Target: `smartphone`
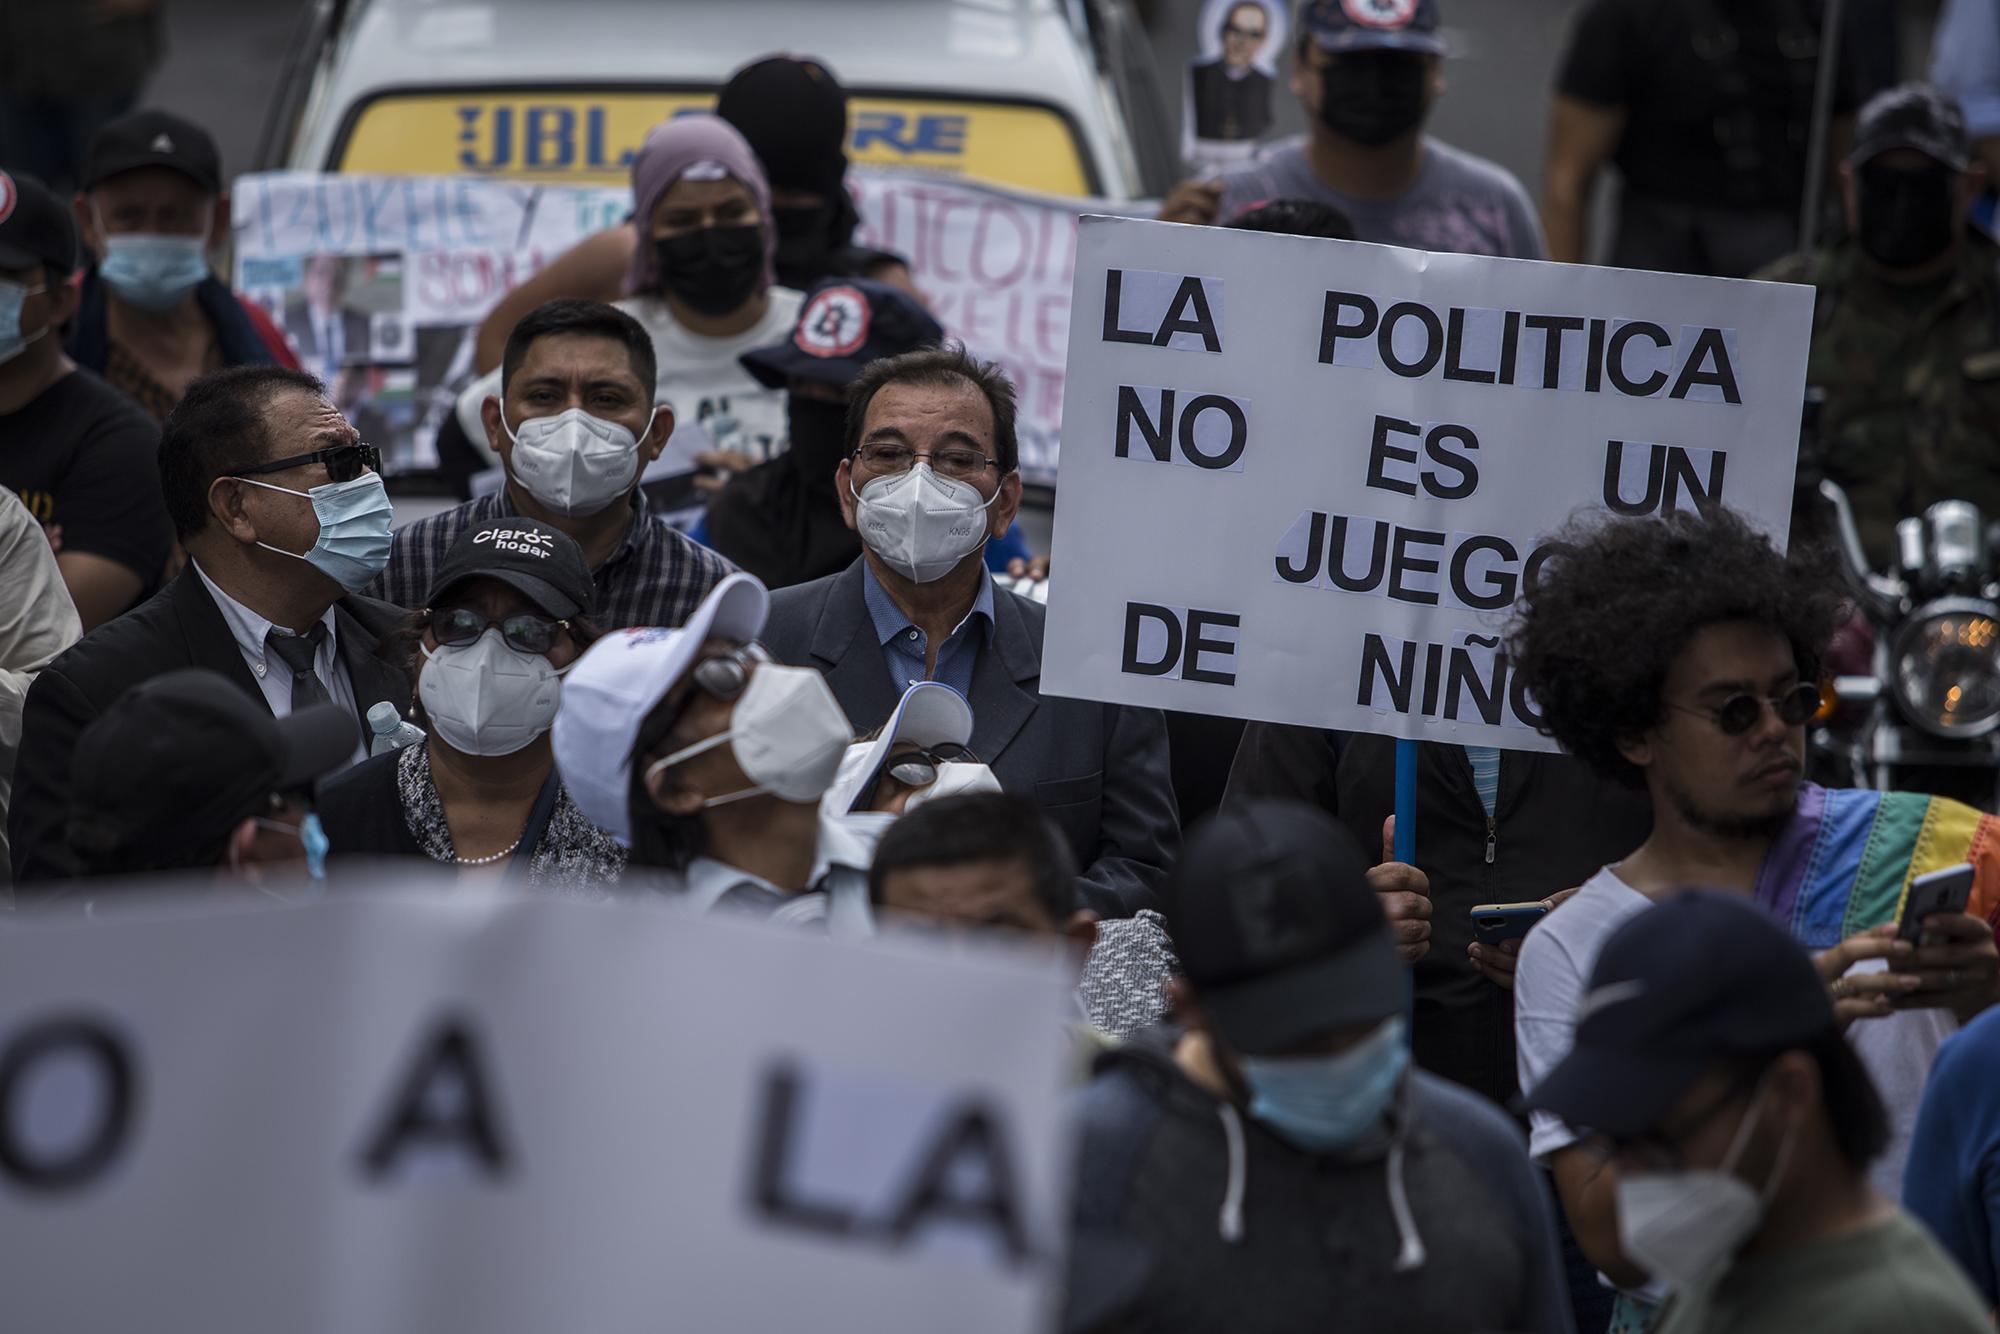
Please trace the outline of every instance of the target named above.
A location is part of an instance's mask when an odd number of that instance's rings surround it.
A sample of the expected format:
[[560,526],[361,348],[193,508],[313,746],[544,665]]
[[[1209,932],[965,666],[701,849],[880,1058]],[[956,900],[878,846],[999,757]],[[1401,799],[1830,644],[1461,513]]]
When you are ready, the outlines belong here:
[[1940,913],[1963,913],[1968,905],[1975,874],[1974,868],[1969,862],[1926,874],[1913,881],[1906,896],[1899,925],[1899,936],[1906,941],[1918,943],[1923,933],[1922,923],[1927,916]]
[[1550,910],[1546,902],[1534,901],[1520,903],[1476,905],[1471,911],[1476,940],[1481,944],[1495,946],[1510,940],[1521,939]]

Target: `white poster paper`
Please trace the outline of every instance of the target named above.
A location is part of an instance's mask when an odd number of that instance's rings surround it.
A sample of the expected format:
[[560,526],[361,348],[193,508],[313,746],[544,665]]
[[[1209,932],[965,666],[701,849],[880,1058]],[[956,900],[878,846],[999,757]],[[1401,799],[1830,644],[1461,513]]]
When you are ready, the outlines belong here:
[[[504,293],[583,238],[629,217],[628,189],[530,184],[472,177],[383,176],[276,172],[244,176],[234,187],[235,286],[265,306],[291,339],[307,368],[327,381],[341,407],[397,471],[434,467],[436,431],[472,375],[472,331]],[[902,254],[946,334],[1004,367],[1017,384],[1022,468],[1033,480],[1052,482],[1057,466],[1077,220],[1082,212],[1117,211],[1121,205],[996,188],[925,173],[856,167],[848,175],[863,222],[856,243]]]
[[1720,500],[1783,543],[1787,537],[1812,303],[1810,288],[1413,251],[1396,247],[1089,217],[1080,229],[1043,686],[1051,694],[1287,723],[1519,749],[1553,749],[1534,729],[1534,705],[1509,674],[1501,633],[1548,537],[1580,513],[1646,514]]
[[309,907],[64,924],[25,924],[0,934],[0,1236],[8,1327],[23,1330],[283,1330],[290,1334],[835,1329],[1020,1333],[1046,1328],[1056,1299],[1070,1157],[1059,1105],[1071,1064],[1064,1024],[1074,976],[1054,954],[836,942],[760,925],[700,920],[662,906],[476,901],[458,896],[337,899]]

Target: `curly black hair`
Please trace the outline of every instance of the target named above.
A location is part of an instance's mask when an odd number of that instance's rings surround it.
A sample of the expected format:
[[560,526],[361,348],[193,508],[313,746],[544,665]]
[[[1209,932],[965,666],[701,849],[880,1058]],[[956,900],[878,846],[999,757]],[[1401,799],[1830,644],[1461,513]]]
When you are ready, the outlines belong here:
[[1816,680],[1841,607],[1842,593],[1822,553],[1812,550],[1782,556],[1765,536],[1729,510],[1715,506],[1699,516],[1680,512],[1664,517],[1575,520],[1552,540],[1545,562],[1528,585],[1508,634],[1510,660],[1541,714],[1539,729],[1604,777],[1643,788],[1643,773],[1623,757],[1617,744],[1657,726],[1664,714],[1663,690],[1669,667],[1700,630],[1716,623],[1749,621],[1769,626],[1787,637],[1803,680]]

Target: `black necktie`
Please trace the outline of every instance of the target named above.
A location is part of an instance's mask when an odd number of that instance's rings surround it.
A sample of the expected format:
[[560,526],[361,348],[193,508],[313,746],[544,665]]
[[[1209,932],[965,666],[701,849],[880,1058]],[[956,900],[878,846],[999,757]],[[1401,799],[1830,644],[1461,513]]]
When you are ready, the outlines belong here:
[[320,645],[324,642],[327,632],[325,623],[316,623],[304,635],[287,635],[274,629],[267,634],[266,647],[290,668],[292,681],[291,710],[297,712],[311,705],[330,702],[330,695],[315,671],[315,659]]

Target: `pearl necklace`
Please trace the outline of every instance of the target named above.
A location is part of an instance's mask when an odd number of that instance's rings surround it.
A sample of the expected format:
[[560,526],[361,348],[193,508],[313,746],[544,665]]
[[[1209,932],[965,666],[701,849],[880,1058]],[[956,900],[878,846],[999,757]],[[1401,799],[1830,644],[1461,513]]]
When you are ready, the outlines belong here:
[[460,866],[478,866],[487,865],[497,862],[513,853],[519,846],[525,835],[525,830],[522,835],[517,837],[509,846],[492,855],[476,858],[465,858],[454,855],[453,863]]

